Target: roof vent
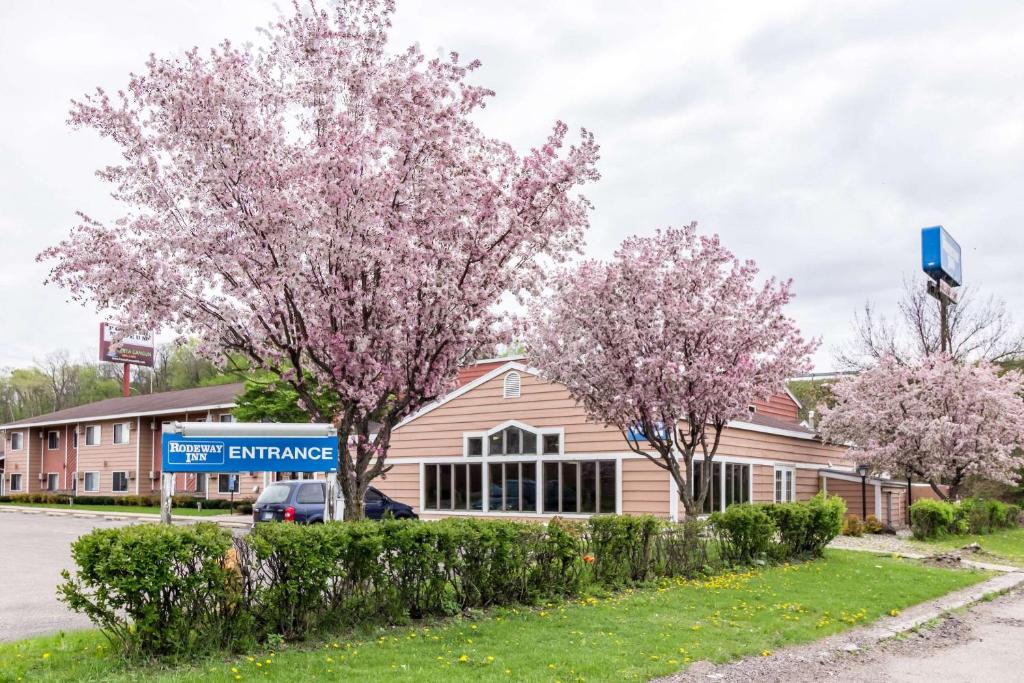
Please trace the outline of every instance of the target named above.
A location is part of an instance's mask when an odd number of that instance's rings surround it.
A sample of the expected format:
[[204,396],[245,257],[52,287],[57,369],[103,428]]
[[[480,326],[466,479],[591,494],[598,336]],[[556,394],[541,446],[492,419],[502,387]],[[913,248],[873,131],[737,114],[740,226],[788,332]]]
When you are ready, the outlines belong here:
[[514,371],[506,374],[504,381],[503,398],[507,399],[512,398],[519,398],[521,394],[521,381],[520,374]]
[[757,413],[757,408],[756,406],[751,404],[747,406],[747,410],[750,415],[753,415]]

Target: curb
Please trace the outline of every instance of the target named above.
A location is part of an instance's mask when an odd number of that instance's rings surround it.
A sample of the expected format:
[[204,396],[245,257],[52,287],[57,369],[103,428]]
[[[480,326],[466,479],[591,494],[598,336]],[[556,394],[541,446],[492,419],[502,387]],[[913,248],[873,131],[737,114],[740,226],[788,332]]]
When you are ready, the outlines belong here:
[[[51,508],[24,507],[5,505],[0,505],[0,512],[18,513],[56,517],[63,517],[68,516],[81,519],[102,519],[108,521],[128,521],[146,523],[159,523],[159,517],[153,514],[145,513],[119,512],[115,513],[87,510],[80,510],[70,507],[66,510]],[[225,528],[234,529],[251,529],[252,522],[215,519],[211,517],[198,517],[178,515],[172,517],[172,523],[181,525],[198,523],[203,521],[212,522]]]

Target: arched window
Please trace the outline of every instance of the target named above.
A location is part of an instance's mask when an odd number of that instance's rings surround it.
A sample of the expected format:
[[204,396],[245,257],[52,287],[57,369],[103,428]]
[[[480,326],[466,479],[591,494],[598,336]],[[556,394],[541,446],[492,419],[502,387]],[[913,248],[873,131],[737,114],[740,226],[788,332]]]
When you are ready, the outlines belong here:
[[503,398],[507,399],[512,398],[519,398],[521,394],[521,378],[518,372],[513,371],[508,373],[505,377],[504,382]]

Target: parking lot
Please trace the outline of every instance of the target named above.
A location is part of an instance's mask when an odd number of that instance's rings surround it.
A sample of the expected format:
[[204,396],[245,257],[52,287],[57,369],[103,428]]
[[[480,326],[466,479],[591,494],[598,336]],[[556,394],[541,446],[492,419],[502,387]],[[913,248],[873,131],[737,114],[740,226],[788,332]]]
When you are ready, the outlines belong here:
[[56,599],[56,588],[61,579],[60,570],[73,567],[69,546],[77,538],[95,528],[109,528],[123,525],[128,522],[106,520],[100,517],[80,518],[69,516],[49,516],[44,513],[34,514],[7,512],[0,514],[0,536],[3,540],[3,550],[0,554],[0,641],[10,641],[31,636],[90,627],[90,622],[82,615],[72,613]]

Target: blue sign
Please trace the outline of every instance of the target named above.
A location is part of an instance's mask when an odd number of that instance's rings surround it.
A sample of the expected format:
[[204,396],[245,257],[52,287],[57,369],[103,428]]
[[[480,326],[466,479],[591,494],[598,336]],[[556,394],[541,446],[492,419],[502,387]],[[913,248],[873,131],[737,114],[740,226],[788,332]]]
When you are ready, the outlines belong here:
[[962,285],[961,249],[959,245],[941,225],[922,229],[922,267],[925,273],[936,280],[942,280],[955,287]]
[[252,471],[293,472],[321,472],[338,471],[338,440],[335,436],[312,437],[251,436],[241,437],[188,437],[175,433],[164,433],[162,439],[162,469],[166,472],[198,472],[221,473]]
[[[642,425],[636,425],[629,428],[626,435],[627,441],[639,442],[648,440]],[[661,440],[666,440],[670,437],[662,423],[655,424],[655,437]]]

